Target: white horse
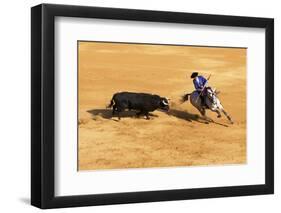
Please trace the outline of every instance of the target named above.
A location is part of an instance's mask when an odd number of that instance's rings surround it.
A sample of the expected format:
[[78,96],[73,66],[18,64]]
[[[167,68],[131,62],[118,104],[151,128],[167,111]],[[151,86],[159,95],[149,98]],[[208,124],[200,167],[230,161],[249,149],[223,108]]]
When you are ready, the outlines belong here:
[[225,115],[232,125],[233,123],[233,122],[231,118],[224,109],[220,101],[217,96],[218,93],[215,88],[214,90],[210,87],[206,87],[206,95],[204,98],[205,104],[202,103],[202,100],[199,93],[196,91],[191,92],[193,93],[185,94],[182,98],[182,103],[188,100],[189,95],[190,97],[190,101],[193,106],[198,109],[198,110],[201,114],[206,120],[213,120],[206,116],[206,109],[210,109],[212,111],[217,113],[217,117],[220,118],[221,116],[221,111]]

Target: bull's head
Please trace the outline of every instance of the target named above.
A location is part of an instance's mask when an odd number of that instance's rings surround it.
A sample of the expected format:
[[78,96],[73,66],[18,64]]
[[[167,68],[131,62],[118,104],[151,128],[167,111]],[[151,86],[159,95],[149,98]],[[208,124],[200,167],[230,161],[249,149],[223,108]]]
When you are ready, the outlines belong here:
[[160,106],[159,107],[160,109],[165,111],[169,111],[169,99],[165,97],[161,97],[160,100]]

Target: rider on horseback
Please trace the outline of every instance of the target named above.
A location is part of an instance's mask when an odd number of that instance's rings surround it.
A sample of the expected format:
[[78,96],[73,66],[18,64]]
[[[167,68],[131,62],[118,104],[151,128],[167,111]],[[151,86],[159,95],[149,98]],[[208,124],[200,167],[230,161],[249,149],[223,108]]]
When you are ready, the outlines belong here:
[[192,80],[193,78],[193,83],[196,90],[200,96],[202,105],[205,105],[205,101],[206,91],[205,92],[206,86],[205,86],[208,82],[208,80],[202,76],[197,74],[199,73],[197,72],[193,72],[191,75]]
[[208,80],[210,79],[211,75],[209,75],[207,79],[202,76],[199,76],[197,72],[193,72],[191,76],[195,89],[193,92],[184,94],[180,100],[182,104],[186,101],[190,100],[190,102],[200,113],[203,117],[204,118],[208,121],[214,122],[214,121],[206,116],[206,110],[210,110],[217,113],[217,117],[221,117],[221,112],[225,115],[232,125],[234,123],[233,122],[231,118],[224,109],[217,96],[218,93],[215,88],[214,91],[211,87],[207,86]]

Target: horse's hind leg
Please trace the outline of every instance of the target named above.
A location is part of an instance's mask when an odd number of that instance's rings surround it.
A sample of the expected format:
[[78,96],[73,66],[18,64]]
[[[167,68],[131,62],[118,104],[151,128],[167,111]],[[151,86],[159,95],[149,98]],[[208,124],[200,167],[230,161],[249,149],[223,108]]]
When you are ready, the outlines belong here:
[[208,122],[214,122],[212,119],[207,116],[206,115],[206,110],[203,108],[199,110],[204,120],[206,120]]
[[201,108],[203,109],[199,109],[200,114],[204,117],[206,116],[206,112],[205,109]]
[[213,121],[209,119],[206,115],[206,110],[203,108],[199,109],[198,109],[201,115],[203,120],[204,120],[207,125],[209,123],[207,122],[211,122]]

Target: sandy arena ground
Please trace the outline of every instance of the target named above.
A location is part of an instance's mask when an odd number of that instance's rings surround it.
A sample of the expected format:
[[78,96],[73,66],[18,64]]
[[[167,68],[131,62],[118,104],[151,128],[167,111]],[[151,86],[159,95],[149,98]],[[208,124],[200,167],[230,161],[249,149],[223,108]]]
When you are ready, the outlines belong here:
[[[79,131],[78,170],[85,170],[123,168],[161,167],[182,166],[239,164],[246,163],[246,49],[230,48],[215,48],[184,46],[150,45],[86,42],[79,42]],[[113,94],[119,91],[147,92],[169,97],[171,101],[171,109],[168,115],[160,111],[154,111],[150,121],[141,117],[136,119],[135,112],[124,112],[120,121],[115,117],[111,119],[111,110],[106,108]],[[198,118],[199,112],[188,102],[182,104],[178,101],[183,93],[193,91],[192,81],[189,77],[193,71],[198,71],[205,76],[212,74],[209,84],[221,91],[219,97],[224,107],[234,120],[234,125],[229,124],[225,117],[217,118],[214,112],[208,111],[207,115],[217,122],[206,124]]]

